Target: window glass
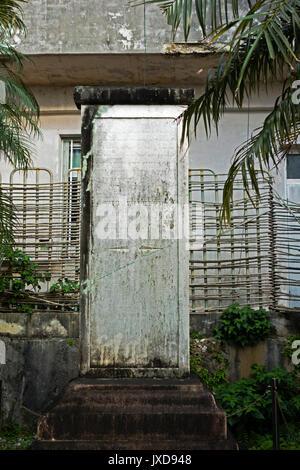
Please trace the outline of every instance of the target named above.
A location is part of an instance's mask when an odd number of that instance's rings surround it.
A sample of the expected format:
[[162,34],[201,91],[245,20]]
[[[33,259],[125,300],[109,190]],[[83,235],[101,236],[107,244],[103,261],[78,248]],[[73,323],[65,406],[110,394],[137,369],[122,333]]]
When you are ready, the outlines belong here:
[[67,138],[63,140],[63,162],[62,166],[63,172],[63,179],[68,178],[77,179],[77,172],[70,172],[70,170],[81,167],[81,143],[80,138]]
[[288,154],[287,157],[287,179],[300,179],[300,154]]
[[80,142],[76,141],[78,142],[73,142],[72,157],[72,164],[71,168],[80,168],[81,164],[81,147]]
[[[300,296],[300,287],[295,283],[300,281],[299,264],[295,259],[295,251],[300,251],[300,243],[297,237],[298,222],[296,218],[288,221],[289,229],[292,231],[295,227],[295,235],[289,240],[288,269],[288,277],[290,281],[287,287],[289,295],[293,297],[289,301],[289,307],[292,308],[297,307],[299,302],[296,298]],[[287,154],[286,171],[287,176],[286,185],[286,196],[289,203],[293,203],[300,204],[300,154]]]

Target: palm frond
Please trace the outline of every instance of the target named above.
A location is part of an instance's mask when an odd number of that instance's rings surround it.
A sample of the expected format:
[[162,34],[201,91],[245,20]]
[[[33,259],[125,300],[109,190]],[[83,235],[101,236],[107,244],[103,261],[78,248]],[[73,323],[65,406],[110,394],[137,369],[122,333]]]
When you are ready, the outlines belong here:
[[27,3],[27,0],[1,0],[0,5],[0,26],[5,30],[7,35],[13,35],[16,30],[19,30],[25,32],[26,28],[23,21],[23,17],[22,4]]
[[222,1],[218,0],[144,0],[129,0],[129,3],[133,6],[144,4],[158,4],[163,14],[166,14],[167,22],[172,28],[172,34],[174,39],[180,23],[183,27],[185,41],[187,41],[190,33],[192,19],[194,16],[198,20],[203,36],[207,35],[208,30],[213,30],[222,24],[229,22],[231,19],[239,16],[239,4],[238,0],[226,0]]
[[251,137],[243,144],[236,151],[231,164],[224,187],[223,194],[222,221],[230,221],[230,209],[233,196],[234,181],[239,174],[242,174],[243,184],[245,189],[250,199],[253,200],[252,193],[254,192],[259,198],[260,194],[259,190],[257,170],[264,176],[265,173],[277,168],[279,164],[296,142],[300,132],[300,110],[299,105],[294,105],[292,97],[294,90],[291,86],[294,80],[300,78],[300,67],[295,71],[284,84],[282,93],[276,100],[273,110],[266,117],[262,126],[254,131]]
[[0,132],[0,149],[3,153],[4,158],[14,167],[16,167],[24,169],[28,169],[32,164],[32,155],[34,151],[33,143],[29,136],[23,133],[9,125],[1,125]]
[[[199,122],[202,118],[208,138],[213,125],[218,130],[218,124],[227,106],[232,105],[240,109],[245,101],[255,94],[259,94],[262,89],[268,92],[269,84],[280,79],[286,80],[281,94],[276,101],[272,112],[267,116],[262,127],[256,130],[249,140],[240,147],[235,154],[224,189],[222,220],[230,219],[230,205],[233,195],[233,183],[238,173],[242,173],[245,188],[249,195],[252,189],[259,194],[256,172],[257,166],[261,172],[277,165],[289,147],[294,142],[300,130],[299,106],[295,106],[291,99],[292,81],[300,77],[299,66],[300,34],[300,0],[251,0],[242,4],[236,0],[194,0],[191,8],[190,2],[152,0],[146,0],[146,3],[154,3],[159,5],[172,27],[174,34],[182,22],[186,41],[190,31],[190,26],[193,15],[197,17],[204,39],[210,44],[214,43],[223,44],[225,52],[221,55],[218,66],[208,72],[204,93],[191,104],[183,114],[183,124],[182,141],[187,136],[189,140],[192,133],[196,135]],[[177,9],[176,24],[174,13]]]
[[0,256],[3,248],[7,245],[13,243],[13,229],[16,223],[17,223],[17,219],[15,213],[15,209],[11,197],[0,188]]
[[[5,86],[6,96],[4,102],[0,103],[0,151],[2,156],[15,167],[26,169],[32,165],[33,144],[30,137],[39,135],[39,106],[31,91],[27,88],[22,79],[22,71],[23,61],[28,59],[23,54],[16,50],[13,44],[13,36],[17,33],[25,34],[26,30],[23,20],[22,4],[26,3],[26,0],[1,0],[0,5],[0,80]],[[7,244],[13,242],[13,227],[16,221],[14,208],[9,196],[0,187],[0,250]]]
[[17,166],[21,168],[28,168],[32,163],[31,155],[34,149],[32,142],[31,137],[40,135],[39,126],[39,106],[32,92],[26,87],[21,78],[20,74],[15,73],[5,64],[0,69],[0,80],[5,84],[6,94],[6,98],[4,103],[0,103],[0,118],[1,122],[0,133],[0,147],[5,157],[13,166]]
[[237,20],[220,29],[216,29],[212,41],[217,39],[235,23],[235,30],[228,44],[227,51],[221,56],[218,66],[208,73],[204,93],[191,104],[183,114],[183,125],[182,142],[186,135],[190,140],[192,130],[196,136],[198,123],[202,118],[207,136],[210,136],[212,125],[218,130],[218,124],[227,106],[232,105],[241,108],[245,99],[260,93],[261,89],[268,91],[269,83],[289,73],[281,95],[277,99],[272,112],[266,119],[262,128],[256,131],[252,137],[240,147],[234,156],[224,190],[222,220],[230,219],[230,205],[233,195],[233,182],[241,172],[246,191],[250,194],[250,187],[259,195],[256,167],[263,171],[277,165],[284,156],[283,147],[288,148],[295,140],[299,132],[299,113],[291,99],[292,81],[300,77],[299,61],[296,52],[300,42],[295,32],[300,29],[300,0],[274,0],[276,1],[260,0],[253,5],[246,16]]

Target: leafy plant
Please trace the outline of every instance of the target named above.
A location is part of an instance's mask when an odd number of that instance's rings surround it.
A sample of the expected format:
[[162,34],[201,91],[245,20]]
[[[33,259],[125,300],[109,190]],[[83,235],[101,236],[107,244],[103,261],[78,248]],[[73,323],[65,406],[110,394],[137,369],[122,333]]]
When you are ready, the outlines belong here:
[[61,277],[58,281],[50,286],[50,292],[60,293],[65,294],[74,293],[79,291],[79,284],[75,281],[70,280],[67,278],[61,279]]
[[31,293],[38,291],[40,291],[42,282],[49,281],[51,277],[49,273],[42,274],[39,271],[38,265],[30,261],[30,257],[20,250],[11,248],[6,248],[5,253],[5,260],[0,277],[0,293],[5,294],[8,298],[7,303],[14,306],[18,312],[30,313],[34,312],[32,306],[26,302]]
[[[267,433],[263,434],[252,431],[248,432],[243,430],[237,437],[238,442],[241,449],[256,450],[273,450],[273,438],[271,433]],[[289,431],[283,424],[279,428],[279,432],[280,450],[300,450],[300,433],[297,424],[290,424],[289,429],[291,430],[292,434]]]
[[190,338],[193,340],[198,339],[200,340],[206,337],[203,334],[193,330],[190,333]]
[[222,367],[214,373],[212,374],[208,369],[204,368],[198,369],[196,373],[200,379],[206,386],[208,389],[213,390],[217,387],[225,382],[226,382],[226,368]]
[[11,423],[4,426],[0,429],[0,450],[27,450],[30,446],[35,438],[29,430],[25,425],[21,426],[15,423]]
[[232,344],[243,347],[248,346],[253,346],[265,338],[271,333],[273,326],[269,319],[269,313],[263,309],[255,310],[248,306],[240,307],[238,303],[234,303],[222,312],[220,325],[215,328],[216,339]]
[[227,364],[227,360],[218,349],[220,345],[213,341],[213,342],[196,332],[191,333],[190,358],[190,368],[191,372],[197,375],[206,386],[208,388],[212,390],[227,380],[227,373],[226,368]]
[[[293,342],[298,340],[299,342],[300,338],[300,334],[293,334],[295,335],[291,335],[288,339],[288,343],[284,348],[282,352],[283,355],[287,357],[292,358],[292,356],[295,351],[292,347]],[[295,363],[294,368],[296,371],[300,371],[300,364],[296,365]]]
[[253,364],[250,378],[243,378],[233,383],[225,383],[216,388],[214,392],[217,400],[227,414],[228,422],[236,432],[251,431],[256,432],[258,426],[261,431],[267,431],[271,429],[272,417],[272,400],[270,386],[272,377],[277,378],[278,384],[278,395],[283,412],[288,420],[294,422],[300,420],[300,389],[299,384],[295,375],[278,366],[271,371],[267,372],[264,366],[260,366]]

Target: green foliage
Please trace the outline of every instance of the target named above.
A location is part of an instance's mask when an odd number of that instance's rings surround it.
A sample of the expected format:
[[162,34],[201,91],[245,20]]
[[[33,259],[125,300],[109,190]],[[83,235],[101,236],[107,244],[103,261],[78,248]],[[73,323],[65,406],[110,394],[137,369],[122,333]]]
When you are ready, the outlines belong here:
[[[42,283],[51,281],[51,273],[41,273],[37,264],[31,262],[30,257],[20,250],[6,247],[3,266],[0,272],[0,294],[2,294],[2,305],[9,308],[14,307],[16,311],[26,313],[34,313],[35,298],[37,302],[43,300],[42,297],[34,297],[34,295],[40,292]],[[66,278],[60,279],[50,287],[50,292],[62,296],[77,293],[79,290],[79,283]],[[52,302],[52,308],[61,308],[61,305]],[[47,298],[41,308],[48,308]]]
[[191,372],[197,375],[205,385],[209,389],[213,390],[226,381],[227,370],[226,372],[227,360],[218,349],[218,345],[214,347],[208,343],[207,348],[203,354],[197,350],[197,342],[204,339],[202,335],[194,331],[191,335],[192,342],[190,346],[190,368]]
[[[288,339],[288,343],[284,348],[282,352],[283,355],[291,359],[293,354],[296,351],[292,347],[293,342],[298,340],[299,342],[300,338],[300,334],[293,334],[295,335],[291,335]],[[295,371],[300,371],[300,364],[294,364],[293,366]],[[291,363],[292,365],[292,360]]]
[[66,294],[78,292],[80,287],[78,283],[67,278],[63,278],[65,279],[58,279],[58,281],[50,286],[50,292],[52,292]]
[[32,292],[40,291],[42,282],[50,281],[51,276],[47,273],[43,274],[38,271],[38,265],[30,261],[30,257],[20,250],[11,248],[6,248],[5,253],[5,262],[0,277],[0,293],[8,295],[8,299],[7,303],[14,306],[18,312],[31,313],[33,312],[33,308],[26,301]]
[[225,367],[222,367],[214,373],[212,374],[209,370],[205,368],[197,369],[196,373],[199,377],[201,381],[205,384],[208,389],[213,390],[217,387],[226,382],[226,371]]
[[[240,433],[237,437],[239,445],[241,449],[256,450],[273,450],[273,438],[271,433],[262,434],[252,431],[249,432],[245,431]],[[279,430],[280,444],[280,450],[300,450],[300,436],[299,427],[295,424],[290,424],[289,426],[289,430],[283,425],[281,425]]]
[[288,337],[288,343],[284,348],[282,352],[283,355],[287,357],[291,358],[294,351],[294,349],[292,349],[292,343],[297,340],[300,340],[300,334],[295,334]]
[[[212,0],[209,2],[206,0],[146,0],[145,3],[158,3],[162,11],[166,16],[167,22],[172,28],[172,37],[174,41],[179,25],[182,24],[185,42],[187,41],[190,33],[192,18],[196,16],[203,34],[205,37],[211,28],[212,29],[223,23],[231,16],[236,19],[239,13],[238,0],[225,1],[221,2],[218,0]],[[134,5],[138,5],[143,4],[143,0],[130,0],[128,1]]]
[[[5,99],[0,104],[0,148],[1,158],[4,158],[15,167],[25,169],[31,166],[33,150],[31,136],[39,136],[39,106],[34,96],[30,90],[24,83],[22,79],[22,65],[24,60],[28,60],[24,55],[16,50],[14,46],[14,35],[23,36],[26,31],[23,19],[22,5],[26,0],[1,0],[0,9],[0,83],[5,86]],[[5,245],[13,242],[13,227],[17,223],[12,202],[9,196],[0,190],[0,250]]]
[[197,339],[201,340],[202,339],[206,337],[203,334],[196,331],[193,331],[193,329],[190,333],[190,338],[193,340]]
[[258,427],[263,432],[271,429],[272,417],[272,400],[270,386],[272,377],[278,378],[278,393],[281,406],[286,418],[291,421],[300,420],[300,390],[299,383],[295,374],[287,371],[279,366],[268,373],[264,366],[252,365],[252,372],[250,377],[241,379],[233,383],[225,383],[214,390],[215,395],[218,402],[226,412],[228,418],[228,422],[236,432],[248,431],[252,431],[256,432]]
[[255,310],[248,306],[240,307],[238,303],[234,303],[222,312],[221,317],[221,321],[220,325],[216,327],[215,331],[217,339],[227,343],[243,347],[248,346],[252,346],[258,343],[265,338],[271,333],[273,327],[271,322],[269,320],[269,313],[263,309]]
[[194,355],[194,347],[191,343],[190,348],[190,369],[193,373],[197,374],[198,368],[201,364],[202,359],[201,358]]
[[15,423],[11,423],[2,427],[0,430],[0,450],[27,450],[30,446],[35,438],[25,425],[21,426]]

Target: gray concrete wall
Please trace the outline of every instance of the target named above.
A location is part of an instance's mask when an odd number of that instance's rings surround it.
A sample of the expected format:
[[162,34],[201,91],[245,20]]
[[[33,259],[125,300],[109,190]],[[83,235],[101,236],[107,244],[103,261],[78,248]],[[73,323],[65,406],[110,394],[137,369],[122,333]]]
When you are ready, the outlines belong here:
[[[144,38],[144,10],[143,6],[132,8],[126,0],[32,0],[24,7],[25,15],[25,21],[28,31],[27,37],[21,43],[21,47],[24,52],[32,54],[49,53],[72,53],[79,52],[90,53],[143,52],[145,47]],[[161,52],[163,43],[171,39],[170,28],[166,24],[165,19],[156,6],[147,5],[146,28],[147,50],[151,52]]]
[[[27,38],[21,41],[22,51],[32,54],[49,53],[76,53],[80,52],[91,53],[111,53],[130,52],[139,53],[144,52],[145,46],[148,52],[161,52],[164,43],[172,39],[171,28],[166,24],[166,20],[157,5],[146,5],[145,30],[144,29],[144,6],[131,7],[128,0],[31,0],[24,6],[25,20],[28,30]],[[192,24],[189,41],[200,41],[201,33],[196,19]],[[184,37],[181,26],[176,37],[176,41],[183,41]],[[247,4],[247,0],[240,0],[240,5]]]
[[0,341],[5,342],[6,356],[6,364],[0,364],[0,424],[11,421],[33,425],[38,418],[39,413],[45,412],[56,400],[70,381],[79,376],[79,355],[78,342],[79,314],[57,313],[43,312],[30,315],[24,314],[0,313]]

